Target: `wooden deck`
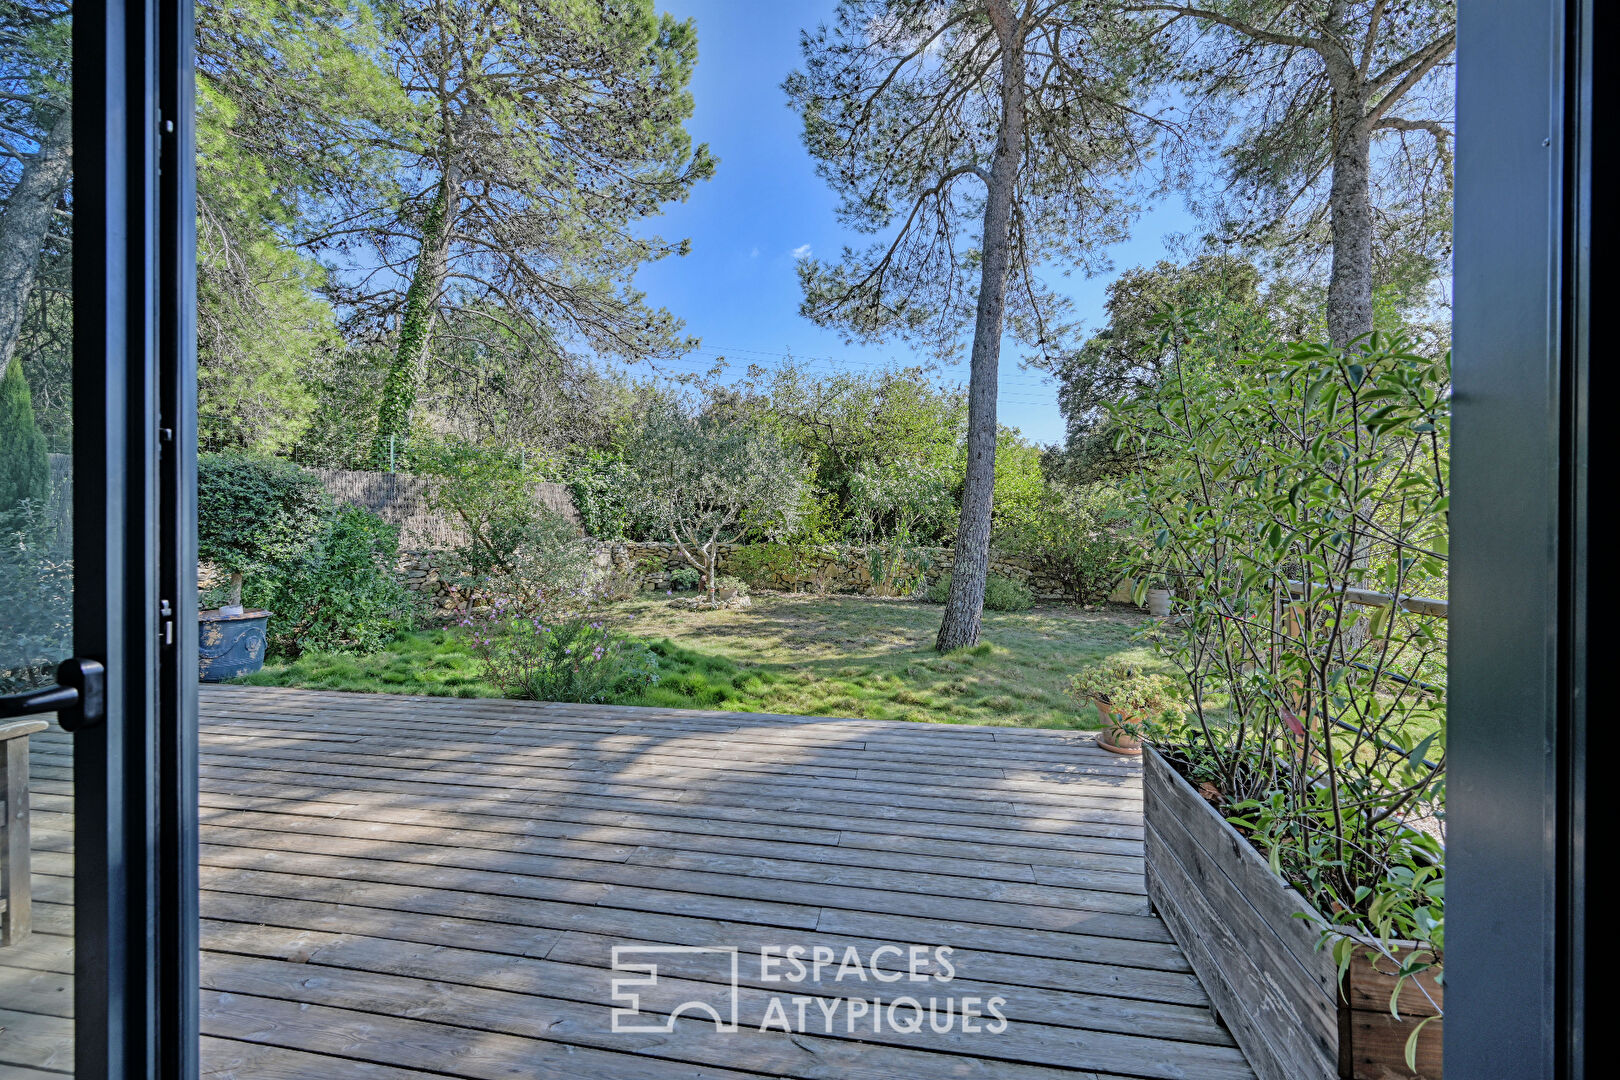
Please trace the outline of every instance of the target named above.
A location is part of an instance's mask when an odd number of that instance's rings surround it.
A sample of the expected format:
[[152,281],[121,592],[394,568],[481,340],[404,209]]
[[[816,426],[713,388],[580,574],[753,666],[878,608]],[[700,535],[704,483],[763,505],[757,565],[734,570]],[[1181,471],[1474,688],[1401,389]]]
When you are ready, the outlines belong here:
[[[1253,1076],[1144,895],[1139,769],[1076,733],[478,700],[427,699],[233,687],[202,692],[202,1014],[206,1074],[257,1080],[431,1077],[663,1080],[768,1076],[833,1080],[1063,1080],[1133,1077],[1245,1080]],[[70,813],[67,739],[55,732],[34,738],[35,936],[0,953],[0,1077],[33,1078],[71,1072]],[[760,977],[761,946],[854,947],[864,961],[881,945],[952,947],[950,983],[864,982],[828,967],[817,984],[770,984]],[[730,1006],[728,947],[739,949],[738,1031],[723,1032],[690,1012],[655,1034],[611,1031],[614,945],[700,946],[712,951],[658,955],[659,985],[642,989],[643,1023],[661,1024],[682,1001]],[[1004,998],[1005,1029],[901,1032],[861,1014],[848,1031],[850,999],[938,998]],[[801,1031],[760,1030],[776,1000],[791,1026],[800,1027],[795,998],[811,998]],[[890,952],[878,958],[889,972],[907,967]]]

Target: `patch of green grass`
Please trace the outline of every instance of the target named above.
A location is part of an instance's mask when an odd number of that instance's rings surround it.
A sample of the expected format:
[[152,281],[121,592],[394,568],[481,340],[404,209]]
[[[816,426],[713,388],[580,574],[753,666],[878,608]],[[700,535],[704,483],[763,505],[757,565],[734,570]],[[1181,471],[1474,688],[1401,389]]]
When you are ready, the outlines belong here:
[[[1074,704],[1063,691],[1069,675],[1080,667],[1113,658],[1156,669],[1162,665],[1132,636],[1144,619],[1128,609],[1091,612],[1056,605],[1023,612],[985,612],[982,643],[941,657],[932,649],[941,609],[918,602],[843,596],[763,595],[742,610],[694,611],[673,607],[663,596],[639,598],[614,606],[611,616],[624,630],[649,642],[660,663],[660,682],[623,704],[901,720],[1050,727],[1095,728],[1097,711]],[[311,653],[295,661],[270,663],[248,683],[429,695],[498,696],[498,692],[479,678],[475,659],[452,630],[434,630],[402,635],[389,650],[367,657]]]
[[288,686],[347,691],[397,693],[428,696],[499,697],[499,690],[481,679],[475,657],[464,645],[457,633],[441,629],[402,634],[384,651],[367,655],[358,655],[309,652],[294,660],[270,658],[261,671],[235,681],[250,685]]

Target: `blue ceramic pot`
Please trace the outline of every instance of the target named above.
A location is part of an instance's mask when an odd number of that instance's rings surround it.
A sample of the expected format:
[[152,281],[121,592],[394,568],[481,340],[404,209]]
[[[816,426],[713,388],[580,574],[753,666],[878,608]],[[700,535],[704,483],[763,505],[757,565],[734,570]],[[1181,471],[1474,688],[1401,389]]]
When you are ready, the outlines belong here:
[[271,613],[264,610],[250,610],[238,615],[227,615],[216,612],[204,612],[199,615],[199,677],[202,682],[218,682],[258,671],[262,668],[266,647],[266,625]]

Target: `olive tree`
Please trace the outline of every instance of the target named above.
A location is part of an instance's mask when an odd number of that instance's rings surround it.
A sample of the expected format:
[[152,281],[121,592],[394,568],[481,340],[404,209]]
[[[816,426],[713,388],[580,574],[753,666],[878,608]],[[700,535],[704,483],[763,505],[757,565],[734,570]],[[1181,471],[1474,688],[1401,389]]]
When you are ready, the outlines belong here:
[[662,402],[650,409],[627,437],[625,455],[637,476],[639,508],[658,533],[667,534],[684,561],[704,575],[704,585],[713,600],[720,545],[737,542],[752,534],[775,536],[791,530],[806,499],[805,465],[797,453],[755,420],[712,412],[691,413],[673,402]]

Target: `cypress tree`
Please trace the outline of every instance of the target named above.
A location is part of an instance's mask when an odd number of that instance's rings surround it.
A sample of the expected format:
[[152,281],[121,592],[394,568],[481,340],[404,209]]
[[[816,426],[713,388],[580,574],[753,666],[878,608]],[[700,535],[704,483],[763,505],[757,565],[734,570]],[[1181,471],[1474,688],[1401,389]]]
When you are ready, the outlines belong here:
[[43,502],[49,490],[49,468],[45,436],[36,425],[30,390],[22,371],[20,359],[14,356],[0,379],[0,510],[12,509],[25,499]]

